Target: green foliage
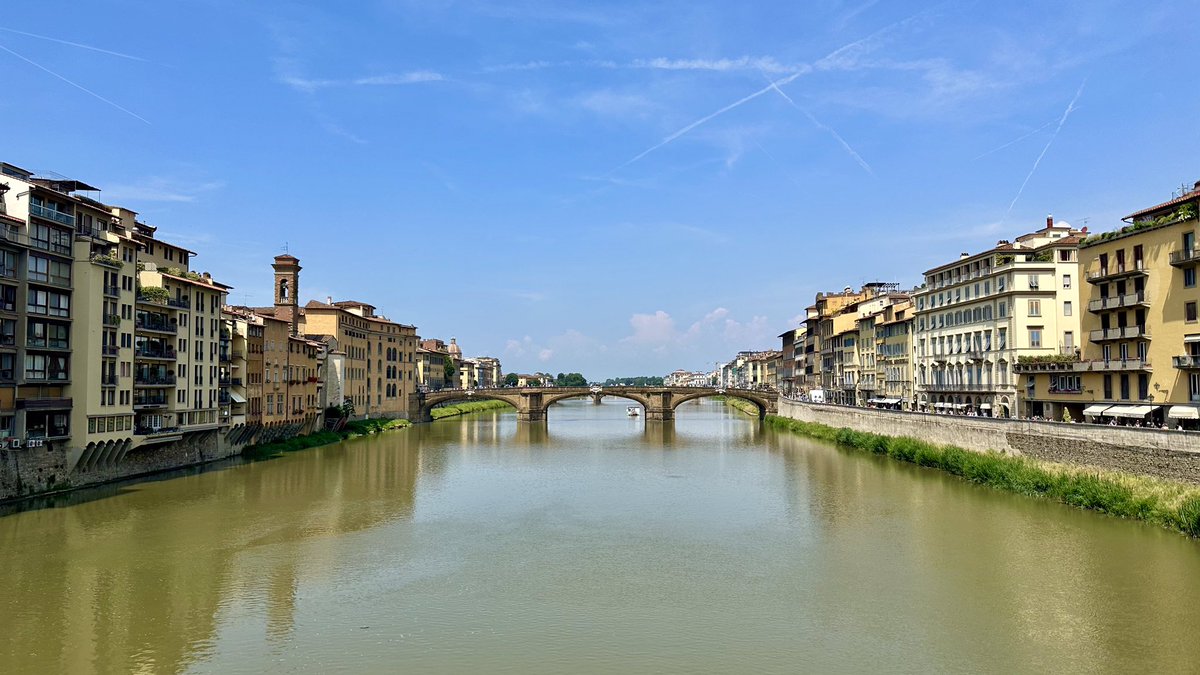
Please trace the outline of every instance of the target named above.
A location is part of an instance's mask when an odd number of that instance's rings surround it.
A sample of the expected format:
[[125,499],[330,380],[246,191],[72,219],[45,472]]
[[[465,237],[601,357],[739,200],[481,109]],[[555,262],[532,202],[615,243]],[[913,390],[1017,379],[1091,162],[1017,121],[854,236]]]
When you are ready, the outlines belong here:
[[996,266],[1000,266],[1014,262],[1015,256],[1008,254],[997,255],[995,262]]
[[1018,356],[1018,364],[1032,364],[1055,363],[1074,363],[1079,361],[1079,357],[1072,354],[1063,354],[1058,354],[1034,355],[1033,356],[1027,355]]
[[660,376],[639,376],[633,377],[610,378],[603,383],[604,386],[662,386],[664,379]]
[[1051,250],[1046,250],[1037,253],[1033,255],[1030,259],[1036,262],[1051,262],[1053,258]]
[[343,417],[343,411],[341,407],[337,406],[330,406],[325,409],[324,414],[326,420],[339,419]]
[[156,286],[144,286],[139,291],[139,296],[152,302],[161,303],[166,303],[170,298],[170,293],[165,288]]
[[109,255],[99,254],[91,256],[90,260],[94,263],[110,267],[118,268],[122,267],[122,262],[114,253]]
[[1145,218],[1119,229],[1089,236],[1081,242],[1080,247],[1084,248],[1140,231],[1152,229],[1192,219],[1196,217],[1195,203],[1189,202],[1179,206],[1175,211],[1155,218]]
[[346,397],[340,407],[342,412],[341,416],[346,418],[355,416],[356,411],[355,406],[352,400]]
[[482,400],[480,401],[474,401],[458,403],[451,405],[436,407],[431,410],[431,417],[436,420],[448,417],[457,416],[486,410],[509,409],[512,407],[507,403],[499,400]]
[[1098,511],[1119,517],[1142,520],[1200,538],[1200,488],[1146,477],[1096,471],[1039,462],[1023,457],[994,453],[973,452],[951,446],[937,446],[915,438],[885,436],[768,415],[767,423],[775,428],[943,471],[967,481],[1022,495],[1048,499],[1080,508]]
[[513,373],[508,373],[504,379],[504,384],[508,386],[517,386],[519,379],[517,374]]
[[447,382],[451,382],[458,371],[458,369],[451,356],[443,356],[443,366],[445,379]]
[[557,386],[568,387],[581,387],[589,385],[587,380],[581,373],[559,373],[556,378],[555,383]]

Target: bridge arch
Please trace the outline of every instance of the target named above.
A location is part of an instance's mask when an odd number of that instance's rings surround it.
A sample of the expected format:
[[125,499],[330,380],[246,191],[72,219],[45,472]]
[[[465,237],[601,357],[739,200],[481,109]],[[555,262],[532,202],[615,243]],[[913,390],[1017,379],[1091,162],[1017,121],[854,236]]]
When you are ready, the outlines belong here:
[[671,401],[672,411],[683,403],[689,401],[720,396],[736,398],[754,404],[758,410],[758,419],[764,419],[766,415],[773,411],[772,402],[766,398],[751,391],[737,390],[725,390],[721,392],[714,389],[703,389],[705,390],[673,395]]
[[420,398],[419,421],[432,421],[431,410],[441,404],[459,402],[467,402],[479,400],[495,400],[502,401],[516,408],[520,409],[520,394],[506,393],[502,390],[481,389],[469,390],[457,389],[453,390],[441,390],[424,394]]
[[593,392],[589,390],[572,392],[548,396],[543,396],[543,405],[547,408],[554,403],[571,398],[602,396],[610,396],[630,400],[640,404],[643,408],[647,408],[651,406],[650,400],[646,397],[641,395],[629,392],[617,390],[606,390],[598,392]]

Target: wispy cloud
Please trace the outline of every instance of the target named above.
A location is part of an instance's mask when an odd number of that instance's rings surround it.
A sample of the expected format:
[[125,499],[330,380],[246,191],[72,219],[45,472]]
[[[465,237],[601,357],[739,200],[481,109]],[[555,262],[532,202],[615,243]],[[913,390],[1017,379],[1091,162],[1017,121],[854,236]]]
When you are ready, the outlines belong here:
[[443,81],[444,76],[436,72],[425,70],[418,70],[402,73],[392,73],[346,79],[318,79],[308,78],[292,74],[283,74],[278,77],[280,82],[300,92],[310,93],[323,89],[339,87],[370,86],[400,86]]
[[135,183],[110,185],[105,187],[104,193],[106,198],[111,200],[128,201],[132,203],[144,202],[193,203],[203,194],[222,189],[226,184],[221,181],[187,182],[176,179],[158,176],[150,176]]
[[82,91],[116,109],[148,125],[152,124],[147,119],[116,103],[87,88],[44,66],[1,44],[0,49],[72,86]]
[[1054,132],[1041,152],[1036,159],[1028,174],[1015,195],[1006,212],[1003,221],[1008,218],[1031,178],[1037,170],[1040,163],[1061,131],[1071,113],[1075,110],[1076,104],[1082,94],[1086,83],[1086,79],[1080,86],[1060,118]]
[[757,57],[743,56],[736,58],[701,59],[674,59],[662,57],[634,61],[627,67],[643,69],[726,72],[755,71],[779,74],[796,72],[798,66],[782,64],[772,57]]

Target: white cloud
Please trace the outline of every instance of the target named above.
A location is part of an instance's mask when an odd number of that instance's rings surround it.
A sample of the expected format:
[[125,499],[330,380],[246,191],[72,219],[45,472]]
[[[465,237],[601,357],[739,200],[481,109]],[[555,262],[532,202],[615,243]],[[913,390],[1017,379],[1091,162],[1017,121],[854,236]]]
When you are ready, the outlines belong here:
[[547,362],[552,358],[554,354],[554,350],[547,348],[541,348],[538,353],[538,360],[542,362]]
[[659,107],[647,98],[641,95],[604,89],[588,93],[580,96],[574,100],[577,105],[596,114],[608,117],[644,117]]
[[222,181],[188,182],[171,178],[156,176],[151,176],[134,183],[109,185],[104,188],[104,197],[110,201],[147,202],[167,202],[190,203],[195,201],[200,195],[223,188],[226,184]]
[[319,79],[309,78],[290,73],[279,74],[278,81],[302,93],[313,93],[322,89],[338,87],[361,86],[400,86],[442,81],[446,78],[439,73],[425,70],[419,70],[401,73],[391,73],[346,79]]
[[633,314],[629,321],[633,334],[621,339],[622,342],[655,346],[662,346],[674,341],[677,337],[674,319],[666,312],[659,310],[652,314]]

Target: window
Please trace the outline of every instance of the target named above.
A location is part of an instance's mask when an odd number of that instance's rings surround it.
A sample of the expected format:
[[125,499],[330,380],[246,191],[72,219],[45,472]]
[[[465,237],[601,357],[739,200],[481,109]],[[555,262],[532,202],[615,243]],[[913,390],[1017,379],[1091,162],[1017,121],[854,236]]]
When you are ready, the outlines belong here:
[[1028,300],[1028,316],[1040,316],[1040,300]]
[[1042,327],[1031,327],[1029,330],[1029,344],[1031,348],[1040,348],[1042,345]]
[[1113,391],[1112,374],[1105,374],[1103,378],[1103,394],[1104,398],[1109,400],[1113,399]]
[[64,381],[68,379],[67,356],[35,354],[26,354],[26,379],[33,380],[49,380]]
[[1034,275],[1029,275],[1028,279],[1029,289],[1032,290],[1039,290],[1040,283],[1039,280],[1039,275],[1033,274]]
[[28,289],[27,312],[35,314],[64,317],[69,317],[70,295],[34,289]]
[[27,326],[26,347],[64,349],[69,348],[69,331],[67,326],[60,324],[29,320]]
[[1070,289],[1072,286],[1072,279],[1070,274],[1064,274],[1062,278],[1062,289]]
[[30,255],[28,259],[28,278],[32,281],[65,286],[70,286],[72,264],[35,255]]
[[1129,400],[1130,396],[1130,382],[1128,374],[1122,374],[1119,379],[1120,383],[1120,398],[1123,400]]
[[0,286],[0,310],[11,311],[9,312],[15,311],[16,299],[16,287],[10,286]]
[[1063,306],[1063,315],[1068,317],[1073,315],[1073,303],[1070,301],[1064,301]]
[[1196,267],[1188,267],[1183,269],[1183,282],[1185,287],[1190,288],[1194,288],[1196,284]]
[[1185,304],[1185,321],[1189,323],[1193,323],[1197,321],[1197,303],[1193,301]]

